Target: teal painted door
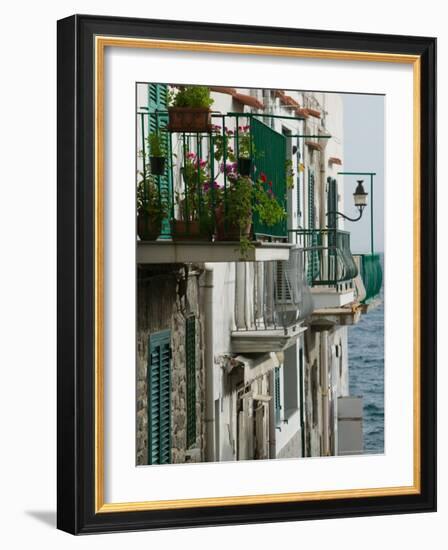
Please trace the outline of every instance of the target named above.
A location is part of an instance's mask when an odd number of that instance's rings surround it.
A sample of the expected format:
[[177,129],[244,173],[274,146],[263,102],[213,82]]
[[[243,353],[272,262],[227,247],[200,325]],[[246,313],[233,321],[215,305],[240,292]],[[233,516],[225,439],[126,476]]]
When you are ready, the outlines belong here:
[[156,333],[152,333],[149,338],[148,353],[147,381],[148,385],[148,464],[167,464],[171,462],[171,337],[171,330],[166,330]]
[[196,320],[194,315],[186,319],[186,335],[185,344],[186,366],[187,414],[187,448],[193,447],[196,443]]
[[[259,120],[252,118],[251,123],[251,133],[253,141],[254,150],[253,154],[254,174],[256,180],[262,172],[266,175],[267,181],[265,185],[267,190],[269,182],[273,182],[271,188],[277,200],[287,212],[286,165],[286,144],[287,140],[285,136],[277,132]],[[287,221],[284,220],[272,226],[268,226],[260,221],[256,213],[254,216],[254,231],[255,235],[279,237],[287,238]]]
[[[148,87],[148,134],[159,130],[165,128],[168,123],[168,116],[166,112],[168,105],[168,86],[164,84],[149,84]],[[172,191],[171,172],[169,162],[172,157],[170,149],[170,140],[167,132],[162,132],[161,137],[167,152],[167,162],[164,176],[156,176],[157,182],[159,186],[163,200],[167,201],[168,207],[168,211],[171,204],[172,199],[171,195]],[[169,219],[165,219],[162,224],[161,238],[168,238],[171,234]],[[148,148],[148,159],[151,154]]]

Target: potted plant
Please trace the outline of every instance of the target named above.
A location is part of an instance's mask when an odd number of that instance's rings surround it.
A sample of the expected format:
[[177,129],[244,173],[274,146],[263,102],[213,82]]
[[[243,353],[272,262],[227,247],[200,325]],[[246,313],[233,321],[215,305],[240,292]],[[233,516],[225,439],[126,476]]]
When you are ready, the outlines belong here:
[[251,141],[250,126],[243,126],[238,128],[238,172],[243,176],[251,176],[252,161],[252,157],[254,154],[254,147]]
[[161,232],[162,220],[168,216],[169,208],[169,202],[166,196],[154,182],[151,176],[139,182],[137,190],[137,233],[140,239],[146,241],[153,241],[157,239]]
[[252,211],[253,189],[253,183],[248,177],[240,176],[234,180],[229,179],[230,183],[225,192],[221,193],[215,210],[216,226],[216,240],[221,241],[237,241],[244,242],[249,241],[252,227]]
[[158,131],[155,132],[151,132],[147,138],[149,146],[150,152],[150,168],[153,175],[161,176],[165,173],[166,153],[165,145]]
[[254,182],[248,177],[240,174],[233,178],[229,177],[229,185],[225,192],[219,193],[220,201],[215,211],[216,223],[216,240],[228,241],[233,240],[240,242],[240,250],[243,256],[251,245],[251,237],[253,213],[257,212],[261,222],[269,226],[273,226],[286,218],[286,212],[275,196],[272,187],[272,181],[268,182],[265,174],[261,173],[259,178]]
[[171,132],[211,132],[211,117],[210,106],[214,103],[210,95],[210,88],[203,86],[182,86],[175,92],[169,95],[169,100],[170,106],[168,107],[169,119],[169,123],[168,127]]
[[204,186],[208,181],[208,161],[199,158],[193,151],[186,154],[184,165],[181,169],[182,176],[184,181],[184,193],[177,192],[176,197],[177,211],[175,219],[172,222],[172,236],[173,240],[211,240],[212,232],[212,214],[206,202]]

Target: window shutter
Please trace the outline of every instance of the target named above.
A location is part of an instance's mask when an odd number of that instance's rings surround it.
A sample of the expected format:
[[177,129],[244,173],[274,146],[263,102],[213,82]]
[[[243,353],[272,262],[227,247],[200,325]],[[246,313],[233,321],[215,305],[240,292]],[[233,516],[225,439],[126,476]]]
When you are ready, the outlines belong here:
[[[327,199],[327,212],[335,212],[332,214],[328,215],[328,227],[332,229],[337,229],[337,218],[336,213],[338,204],[338,196],[337,183],[336,179],[328,177],[327,182],[328,186]],[[330,232],[328,236],[329,255],[334,256],[336,255],[336,233]]]
[[171,365],[171,330],[167,330],[151,334],[149,338],[148,371],[148,464],[167,464],[171,462]]
[[[156,116],[155,111],[167,111],[168,105],[168,86],[164,84],[148,84],[148,133],[157,131],[160,128],[164,128],[168,123],[168,115],[164,114]],[[161,139],[167,152],[166,175],[156,177],[160,186],[161,196],[163,200],[167,201],[169,209],[171,203],[171,191],[172,187],[171,176],[171,170],[169,164],[171,158],[170,143],[168,132],[162,132]],[[166,238],[170,236],[171,232],[169,220],[165,219],[162,223],[162,227],[161,236]]]
[[[315,229],[315,178],[313,170],[308,170],[308,229]],[[312,250],[308,254],[307,281],[309,285],[312,285],[314,278],[319,274],[319,256],[317,250]],[[308,246],[315,247],[318,245],[318,234],[313,232]]]
[[281,399],[280,382],[280,367],[275,367],[274,372],[274,389],[275,411],[275,420],[277,425],[280,424]]
[[328,177],[327,182],[328,186],[327,201],[327,212],[334,212],[334,214],[328,215],[328,227],[332,228],[336,228],[336,216],[335,212],[337,211],[337,183],[336,179]]
[[194,315],[186,319],[186,340],[185,344],[186,366],[186,379],[187,401],[187,448],[196,445],[196,320]]
[[314,172],[310,170],[308,172],[308,229],[315,229],[315,215],[314,204],[315,206],[314,199]]

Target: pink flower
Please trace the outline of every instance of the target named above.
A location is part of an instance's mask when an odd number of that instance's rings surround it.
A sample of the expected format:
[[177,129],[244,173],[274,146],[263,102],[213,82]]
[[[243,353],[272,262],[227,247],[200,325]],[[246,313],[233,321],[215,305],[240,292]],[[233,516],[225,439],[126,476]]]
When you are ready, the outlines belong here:
[[211,188],[216,189],[220,189],[220,188],[219,184],[215,181],[214,181],[212,186],[211,183],[212,182],[206,182],[203,187],[205,192],[208,192]]
[[207,164],[207,161],[205,160],[200,160],[199,164],[200,168],[204,168]]
[[196,158],[196,154],[192,152],[188,152],[186,156],[186,158],[192,160],[190,159],[194,159]]

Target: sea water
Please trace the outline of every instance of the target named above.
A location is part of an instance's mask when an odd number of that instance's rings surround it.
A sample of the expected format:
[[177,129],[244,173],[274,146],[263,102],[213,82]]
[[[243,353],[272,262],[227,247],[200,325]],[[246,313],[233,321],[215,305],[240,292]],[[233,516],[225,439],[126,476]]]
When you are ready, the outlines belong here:
[[358,324],[349,328],[348,335],[349,378],[350,396],[363,396],[363,440],[365,453],[384,453],[384,294],[382,288],[379,298],[382,302],[376,308],[362,315]]

